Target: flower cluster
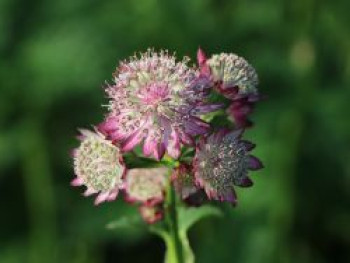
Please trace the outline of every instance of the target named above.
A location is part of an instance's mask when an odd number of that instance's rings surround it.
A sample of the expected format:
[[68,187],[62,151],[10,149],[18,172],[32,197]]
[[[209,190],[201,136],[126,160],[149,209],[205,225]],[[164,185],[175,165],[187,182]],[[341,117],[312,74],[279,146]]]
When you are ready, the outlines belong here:
[[[211,200],[226,201],[233,203],[237,202],[234,186],[246,187],[253,185],[247,171],[261,169],[263,164],[255,157],[249,154],[255,145],[242,139],[243,131],[252,124],[248,118],[260,96],[257,88],[258,80],[256,71],[245,59],[234,54],[221,53],[208,58],[200,48],[197,54],[198,66],[190,66],[187,56],[179,61],[171,54],[166,51],[157,52],[149,50],[120,63],[113,76],[113,82],[105,87],[105,91],[109,100],[108,109],[104,120],[93,131],[80,130],[80,146],[73,151],[75,178],[71,184],[75,186],[86,186],[85,196],[97,194],[95,204],[115,200],[121,190],[127,202],[139,205],[139,210],[144,220],[150,224],[162,219],[165,197],[170,187],[174,187],[180,198],[190,204],[199,205],[203,202]],[[130,170],[129,163],[140,158],[146,160],[156,159],[158,167],[133,166]],[[213,115],[225,117],[226,121],[222,127],[215,127],[211,121]]]

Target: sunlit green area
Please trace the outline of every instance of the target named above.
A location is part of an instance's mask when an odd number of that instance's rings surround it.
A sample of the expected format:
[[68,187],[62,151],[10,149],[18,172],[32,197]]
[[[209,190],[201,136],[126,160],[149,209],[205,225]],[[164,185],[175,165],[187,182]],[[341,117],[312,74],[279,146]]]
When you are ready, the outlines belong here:
[[195,62],[196,49],[200,46],[209,54],[220,52],[234,52],[244,57],[255,66],[260,78],[259,90],[269,98],[258,105],[252,117],[256,126],[244,135],[258,144],[254,154],[262,159],[266,168],[251,175],[256,185],[248,189],[238,189],[239,204],[235,209],[228,205],[222,206],[226,217],[204,219],[190,231],[190,240],[199,263],[290,263],[350,262],[350,32],[350,1],[282,0],[249,1],[189,0],[164,1],[156,0],[55,0],[0,0],[0,235],[0,263],[55,263],[163,262],[164,246],[160,239],[148,233],[144,227],[134,226],[132,220],[114,230],[107,229],[106,224],[124,217],[139,220],[136,208],[119,201],[94,207],[93,200],[81,196],[83,189],[70,188],[69,183],[73,176],[72,163],[69,150],[77,145],[76,137],[78,127],[88,128],[102,121],[106,109],[100,105],[108,103],[101,87],[109,80],[119,61],[149,47],[169,49],[180,57],[187,55]]

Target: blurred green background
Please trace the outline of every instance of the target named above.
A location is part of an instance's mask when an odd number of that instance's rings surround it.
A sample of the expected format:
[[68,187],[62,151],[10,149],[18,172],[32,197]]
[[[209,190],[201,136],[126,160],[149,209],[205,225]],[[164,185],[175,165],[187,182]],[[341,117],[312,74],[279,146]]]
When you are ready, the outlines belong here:
[[78,144],[74,138],[77,127],[88,127],[101,121],[105,111],[101,105],[107,101],[101,87],[105,80],[109,81],[118,61],[148,47],[163,48],[194,58],[198,45],[209,53],[234,52],[248,59],[256,68],[260,77],[260,91],[270,98],[259,104],[253,116],[256,126],[246,134],[246,138],[254,140],[258,145],[254,153],[262,159],[266,167],[263,171],[254,173],[255,187],[239,190],[239,205],[235,208],[225,207],[226,218],[204,219],[191,230],[190,239],[199,263],[224,262],[254,263],[289,262],[350,262],[350,124],[349,120],[350,78],[350,2],[346,0],[333,1],[299,0],[232,1],[216,0],[178,0],[174,1],[140,0],[113,1],[109,0],[0,0],[0,214],[0,263],[28,263],[54,262],[84,263],[125,262],[162,262],[164,247],[161,240],[136,227],[111,231],[105,228],[107,223],[127,215],[137,217],[136,209],[119,201],[94,207],[92,199],[81,198],[82,189],[74,189],[68,186],[73,174],[69,150]]

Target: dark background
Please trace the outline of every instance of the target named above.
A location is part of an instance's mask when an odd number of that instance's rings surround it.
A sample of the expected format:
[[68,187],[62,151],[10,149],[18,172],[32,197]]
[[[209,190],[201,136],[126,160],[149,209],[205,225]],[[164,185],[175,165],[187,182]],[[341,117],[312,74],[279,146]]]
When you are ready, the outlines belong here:
[[140,0],[116,1],[98,0],[0,0],[0,232],[0,263],[27,262],[31,263],[52,262],[92,263],[117,262],[162,262],[164,247],[161,240],[136,227],[111,231],[105,228],[107,223],[127,215],[138,217],[135,208],[124,204],[122,200],[94,208],[93,200],[80,197],[82,190],[69,187],[73,174],[69,150],[78,144],[74,138],[77,127],[88,127],[101,121],[105,110],[101,105],[107,101],[101,87],[105,80],[109,81],[118,61],[149,47],[164,48],[177,52],[178,56],[188,55],[194,60],[198,45],[209,53],[234,52],[248,59],[256,68],[260,77],[260,91],[270,98],[259,104],[253,116],[256,126],[245,136],[259,144],[254,153],[262,159],[266,167],[263,171],[254,173],[255,186],[249,189],[239,189],[239,204],[237,208],[226,207],[226,216],[222,218],[204,219],[190,231],[191,242],[199,263],[224,262],[254,263],[289,262],[350,262],[350,124],[349,120],[350,78],[350,2],[346,0],[333,1],[309,0],[222,1],[216,0],[178,0],[174,1]]

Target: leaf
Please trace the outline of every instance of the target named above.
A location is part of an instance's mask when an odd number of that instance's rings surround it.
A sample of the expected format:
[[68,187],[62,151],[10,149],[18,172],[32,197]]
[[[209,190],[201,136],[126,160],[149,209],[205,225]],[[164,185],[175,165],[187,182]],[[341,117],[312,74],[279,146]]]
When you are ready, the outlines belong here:
[[145,168],[156,167],[160,165],[159,162],[156,161],[152,159],[143,157],[140,157],[135,154],[131,153],[127,153],[123,155],[125,163],[129,169],[136,168]]
[[178,217],[179,237],[181,242],[184,258],[184,263],[194,263],[195,259],[194,254],[189,243],[187,233],[190,228],[197,222],[202,219],[206,217],[213,216],[222,216],[222,212],[218,208],[213,206],[206,205],[197,208],[193,208],[179,207],[178,212]]
[[195,257],[191,247],[189,243],[188,236],[187,237],[187,232],[180,232],[179,235],[182,246],[182,249],[184,257],[184,263],[194,263],[195,261]]
[[162,238],[166,241],[168,239],[168,235],[169,235],[163,221],[161,221],[154,224],[149,225],[148,230],[149,228],[149,231],[157,235]]
[[124,230],[133,228],[137,227],[140,228],[144,226],[144,224],[140,217],[138,216],[125,216],[118,218],[118,219],[111,222],[106,225],[106,228],[112,230]]
[[192,207],[190,208],[183,207],[179,207],[178,212],[178,219],[179,231],[182,232],[186,233],[193,225],[201,219],[206,217],[213,216],[222,216],[222,213],[219,208],[212,206],[209,205],[205,205],[197,208]]

